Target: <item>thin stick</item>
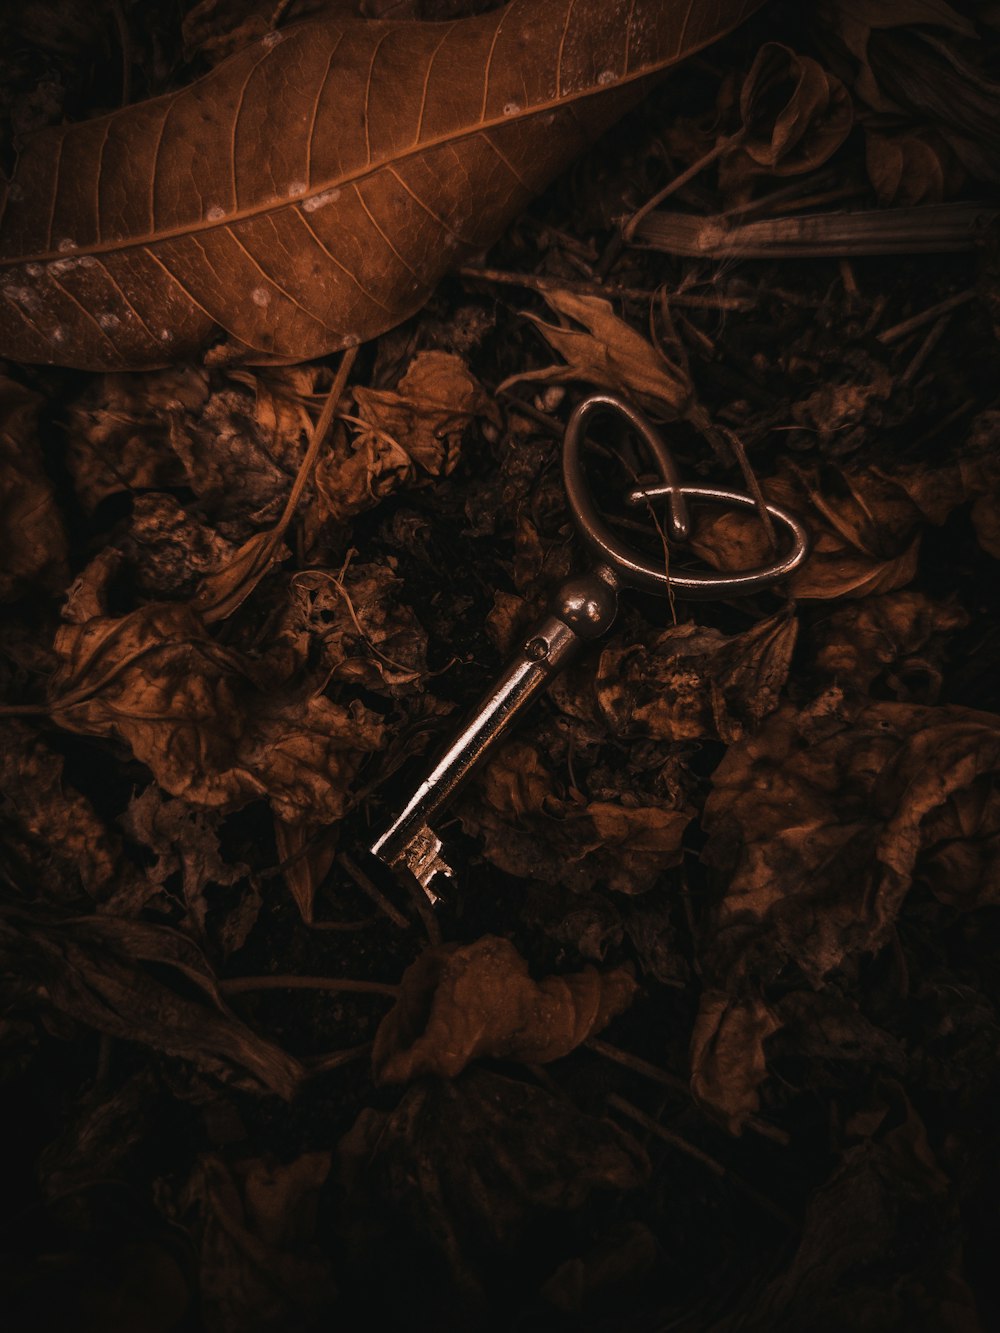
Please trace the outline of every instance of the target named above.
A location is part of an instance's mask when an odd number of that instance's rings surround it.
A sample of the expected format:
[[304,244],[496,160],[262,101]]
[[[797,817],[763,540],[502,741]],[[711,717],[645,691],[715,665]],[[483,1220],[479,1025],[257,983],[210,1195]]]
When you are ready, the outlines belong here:
[[687,1081],[617,1047],[596,1038],[590,1038],[585,1042],[584,1046],[605,1058],[634,1071],[655,1082],[690,1097],[690,1089]]
[[226,995],[269,990],[317,990],[385,995],[394,999],[398,997],[400,987],[384,983],[360,981],[348,978],[338,978],[315,976],[279,975],[241,977],[219,980],[219,991]]
[[617,1094],[612,1093],[606,1098],[609,1105],[657,1137],[689,1156],[699,1161],[717,1176],[724,1177],[728,1174],[726,1167],[713,1157],[663,1125]]
[[[533,274],[524,274],[511,271],[464,266],[458,270],[460,276],[470,279],[500,285],[516,286],[543,293],[549,291],[568,291],[576,294],[645,302],[656,298],[660,289],[653,290],[562,279],[555,279]],[[746,297],[724,297],[713,295],[700,296],[687,293],[675,293],[670,296],[671,305],[679,308],[702,309],[739,312],[751,310],[757,301]]]
[[411,923],[389,900],[354,860],[345,853],[340,853],[337,858],[338,863],[362,890],[385,914],[396,925],[401,929],[409,929]]
[[622,228],[622,238],[627,243],[631,243],[636,229],[640,223],[647,215],[667,198],[687,183],[739,141],[741,134],[721,138],[713,148],[676,177],[636,212],[629,219]]
[[371,1050],[373,1043],[369,1041],[353,1047],[311,1058],[306,1062],[308,1077],[314,1077],[352,1062],[367,1055]]
[[951,317],[950,313],[945,313],[933,324],[900,377],[900,383],[906,385],[911,384],[942,337],[950,322]]
[[890,345],[934,321],[942,315],[950,312],[974,299],[977,294],[976,288],[970,288],[948,298],[893,326],[878,335],[878,341],[884,345]]

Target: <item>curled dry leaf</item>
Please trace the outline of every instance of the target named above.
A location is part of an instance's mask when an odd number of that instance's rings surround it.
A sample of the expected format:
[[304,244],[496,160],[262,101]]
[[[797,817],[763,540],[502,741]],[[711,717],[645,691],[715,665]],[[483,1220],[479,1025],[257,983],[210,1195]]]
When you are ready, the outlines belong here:
[[[80,918],[61,922],[11,911],[0,917],[0,953],[5,958],[4,973],[17,978],[16,986],[40,992],[55,1010],[113,1037],[143,1044],[172,1056],[193,1062],[199,1069],[255,1093],[272,1092],[290,1100],[304,1074],[297,1060],[252,1031],[232,1014],[219,995],[214,975],[203,954],[191,940],[169,927],[108,916]],[[160,978],[173,975],[178,984],[176,989]],[[192,984],[203,998],[189,998]],[[155,964],[156,975],[142,964]]]
[[767,1076],[764,1043],[780,1026],[779,1020],[759,996],[732,997],[723,991],[708,989],[702,995],[691,1043],[691,1091],[700,1103],[723,1121],[732,1133],[740,1134],[744,1121],[760,1108],[758,1088]]
[[31,590],[59,591],[68,575],[66,540],[60,513],[43,465],[37,430],[42,397],[0,373],[0,602],[8,602]]
[[853,126],[853,108],[849,94],[841,81],[818,62],[774,41],[762,45],[743,83],[740,96],[740,112],[743,125],[739,148],[750,161],[769,175],[788,176],[810,171],[825,162],[841,146]]
[[514,374],[499,386],[499,393],[519,382],[544,383],[578,380],[620,393],[657,415],[682,416],[690,406],[693,390],[685,367],[670,363],[654,346],[614,313],[609,300],[560,290],[542,292],[547,303],[556,313],[581,326],[553,325],[527,313],[551,347],[563,357],[567,364]]
[[382,721],[359,703],[337,704],[319,694],[307,697],[273,692],[240,655],[216,643],[194,611],[185,605],[152,603],[120,618],[92,615],[81,623],[65,625],[57,635],[55,649],[62,663],[50,681],[52,714],[63,728],[85,734],[112,737],[126,744],[166,791],[193,804],[235,809],[260,796],[268,798],[276,814],[289,822],[342,817],[348,788],[365,754],[380,747],[383,737]]
[[866,151],[865,158],[867,173],[881,205],[903,207],[941,202],[956,195],[965,182],[965,172],[947,141],[931,128],[911,128],[898,133],[882,133],[869,127],[866,131]]
[[[423,1079],[409,1087],[393,1112],[364,1109],[337,1151],[342,1203],[340,1231],[366,1286],[377,1282],[399,1291],[400,1305],[426,1298],[427,1258],[448,1265],[450,1296],[460,1305],[504,1301],[530,1256],[530,1268],[537,1268],[540,1247],[552,1266],[564,1258],[577,1219],[593,1220],[622,1194],[645,1183],[650,1165],[640,1145],[610,1121],[582,1113],[569,1099],[557,1098],[544,1090],[473,1067],[455,1080]],[[404,1251],[419,1256],[415,1265],[400,1265],[398,1226],[404,1231]],[[388,1218],[396,1224],[387,1235]]]
[[656,637],[650,645],[612,646],[602,652],[597,670],[597,697],[600,714],[614,734],[622,738],[647,737],[669,741],[709,738],[730,742],[741,738],[746,727],[752,729],[776,707],[788,673],[797,634],[797,621],[790,608],[759,622],[745,634],[731,636],[691,623],[675,626]]
[[404,1082],[429,1072],[454,1079],[474,1058],[489,1057],[544,1063],[564,1057],[628,1006],[637,988],[633,976],[621,968],[601,974],[591,967],[570,976],[550,976],[537,983],[529,977],[527,963],[508,940],[488,935],[469,945],[449,944],[430,947],[404,972],[399,999],[378,1027],[373,1052],[373,1069],[378,1083]]
[[3,863],[11,878],[31,894],[51,903],[78,898],[80,889],[97,901],[106,899],[125,875],[119,842],[103,825],[88,799],[63,782],[63,759],[27,726],[13,718],[0,720],[0,828],[3,834]]
[[333,1306],[336,1296],[331,1259],[315,1242],[319,1201],[331,1164],[330,1152],[308,1152],[285,1164],[257,1158],[230,1163],[214,1155],[201,1156],[180,1197],[179,1208],[198,1236],[201,1252],[201,1307],[207,1326],[217,1333],[243,1333],[248,1328],[304,1327]]
[[476,792],[465,799],[458,812],[466,831],[483,837],[485,856],[506,872],[520,877],[545,879],[586,890],[601,881],[620,893],[640,893],[652,887],[664,870],[680,862],[683,834],[694,812],[648,794],[588,801],[573,791],[560,797],[552,774],[547,770],[536,747],[519,739],[503,747],[485,767]]
[[0,224],[0,355],[94,369],[153,367],[202,350],[222,332],[235,352],[252,359],[303,360],[371,338],[415,312],[454,261],[491,244],[528,200],[636,102],[653,77],[738,25],[760,0],[664,3],[660,0],[517,0],[500,10],[449,25],[325,20],[270,33],[186,89],[76,125],[50,127],[31,138],[4,193]]

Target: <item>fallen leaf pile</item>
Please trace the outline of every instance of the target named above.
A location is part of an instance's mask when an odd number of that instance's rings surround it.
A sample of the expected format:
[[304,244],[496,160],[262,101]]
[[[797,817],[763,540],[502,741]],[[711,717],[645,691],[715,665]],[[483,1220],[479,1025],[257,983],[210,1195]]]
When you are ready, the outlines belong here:
[[[5,1333],[255,1333],[389,1327],[530,1333],[961,1330],[1000,1328],[994,1247],[1000,1047],[1000,476],[998,162],[1000,7],[971,0],[769,0],[114,0],[22,0],[0,15],[0,1076],[9,1127],[0,1138],[0,1297]],[[751,506],[692,501],[692,540],[666,544],[659,504],[625,500],[650,474],[639,443],[611,416],[593,418],[583,464],[602,513],[645,558],[674,571],[749,568],[775,559],[763,502],[789,507],[809,526],[811,554],[785,583],[749,596],[684,602],[623,587],[615,626],[555,679],[434,824],[454,873],[437,911],[366,853],[564,581],[589,561],[566,504],[560,450],[569,414],[593,388],[624,395],[655,421],[687,487],[739,489]]]

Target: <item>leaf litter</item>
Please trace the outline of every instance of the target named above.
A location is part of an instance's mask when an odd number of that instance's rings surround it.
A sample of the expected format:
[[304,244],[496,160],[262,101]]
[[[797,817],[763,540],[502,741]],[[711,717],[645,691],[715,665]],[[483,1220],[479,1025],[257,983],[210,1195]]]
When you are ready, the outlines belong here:
[[[145,15],[126,2],[103,27],[84,9],[30,0],[6,22],[0,148],[11,159],[3,243],[27,241],[32,209],[59,224],[3,278],[0,384],[0,1067],[17,1129],[7,1137],[1,1271],[13,1329],[74,1327],[240,1330],[379,1325],[494,1329],[991,1328],[1000,1316],[990,1243],[997,1147],[980,1129],[996,1117],[1000,817],[995,570],[997,552],[996,243],[991,226],[955,253],[906,257],[950,245],[937,205],[996,212],[995,117],[1000,28],[994,8],[923,0],[882,6],[633,6],[632,59],[660,63],[668,37],[690,48],[748,21],[637,104],[615,61],[618,7],[580,4],[560,43],[552,7],[437,0],[207,0]],[[747,488],[806,517],[815,551],[784,589],[740,603],[667,604],[628,596],[612,635],[566,675],[477,776],[444,829],[461,873],[439,921],[366,872],[356,852],[405,795],[421,764],[580,557],[562,494],[557,445],[568,413],[589,384],[626,394],[660,420],[685,480]],[[191,249],[195,199],[153,195],[166,229],[111,201],[160,95],[175,99],[179,152],[194,86],[228,131],[236,82],[257,62],[239,115],[288,117],[273,177],[237,155],[238,218],[225,162],[202,171],[206,267]],[[367,120],[370,185],[355,123],[324,117],[314,161],[341,145],[340,176],[315,180],[290,154],[301,138],[292,70],[341,30],[354,62],[337,69],[343,98],[370,54],[395,61]],[[455,40],[472,52],[439,135],[451,158],[400,153],[411,79],[438,68],[431,46]],[[769,535],[754,514],[704,510],[685,560],[748,566],[769,558]],[[102,125],[109,135],[99,226],[117,228],[114,253],[63,220]],[[779,229],[795,259],[717,260],[719,225]],[[327,243],[319,272],[302,247],[260,246],[256,228],[297,218]],[[499,107],[494,147],[460,156],[481,115],[486,34]],[[858,236],[892,234],[902,253],[868,260],[830,240],[847,206]],[[598,431],[592,472],[606,501],[635,483],[636,458],[616,474]],[[64,140],[63,186],[33,175]],[[383,305],[330,276],[343,263]],[[699,244],[671,252],[679,217]],[[430,79],[422,123],[443,112]],[[574,97],[586,135],[558,107]]]

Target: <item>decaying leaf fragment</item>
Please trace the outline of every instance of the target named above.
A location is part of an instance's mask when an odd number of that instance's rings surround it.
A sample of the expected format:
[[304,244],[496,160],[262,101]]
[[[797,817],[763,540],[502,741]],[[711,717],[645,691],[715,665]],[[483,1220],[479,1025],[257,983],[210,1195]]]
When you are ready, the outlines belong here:
[[60,590],[67,576],[67,551],[62,519],[49,481],[43,470],[37,428],[42,397],[0,373],[0,603],[9,601],[32,589]]
[[[760,1043],[779,1022],[760,999],[746,1000],[792,962],[815,987],[843,963],[884,946],[913,882],[926,883],[944,902],[966,909],[1000,902],[1000,718],[964,708],[864,701],[851,704],[834,688],[800,711],[786,704],[769,718],[759,734],[732,745],[714,775],[702,821],[709,837],[703,855],[726,887],[708,938],[708,955],[718,987],[705,993],[695,1033],[699,1096],[735,1125],[754,1107],[754,1092],[764,1076]],[[753,1042],[728,1042],[726,1030],[741,1031],[749,1023],[759,1035]],[[722,1041],[728,1054],[721,1062],[714,1049]]]
[[692,399],[692,386],[684,366],[670,363],[654,346],[614,313],[609,300],[562,290],[553,290],[542,293],[548,305],[558,314],[582,327],[575,328],[569,323],[554,325],[527,314],[553,349],[562,356],[567,364],[513,374],[498,387],[500,392],[517,383],[545,383],[578,380],[623,394],[656,415],[683,416]]
[[[650,1165],[640,1145],[609,1120],[587,1114],[541,1088],[473,1067],[454,1080],[423,1078],[410,1086],[393,1112],[365,1109],[338,1147],[337,1159],[342,1201],[340,1231],[366,1288],[376,1282],[398,1292],[399,1309],[426,1295],[427,1272],[443,1262],[450,1279],[438,1289],[460,1308],[506,1301],[531,1272],[563,1261],[579,1222],[592,1226],[617,1198],[645,1183]],[[447,1312],[437,1309],[434,1316],[441,1321]]]
[[[165,926],[108,916],[61,921],[10,911],[0,917],[0,945],[6,989],[35,991],[58,1011],[111,1036],[140,1043],[195,1064],[204,1071],[256,1093],[271,1092],[290,1100],[304,1074],[297,1060],[250,1029],[232,1014],[219,994],[213,972],[198,947],[189,938]],[[177,989],[158,978],[164,975],[176,977]],[[202,998],[192,1000],[186,992],[193,986]],[[142,965],[155,964],[159,977]]]
[[846,88],[837,77],[812,58],[801,55],[783,44],[769,41],[761,47],[741,88],[740,111],[744,129],[740,139],[741,152],[768,175],[785,176],[809,171],[823,164],[845,140],[853,125],[853,107]]
[[373,1052],[373,1067],[378,1083],[398,1083],[430,1072],[454,1079],[474,1058],[489,1057],[544,1063],[563,1057],[628,1006],[637,988],[631,973],[619,968],[602,974],[588,966],[583,972],[566,976],[550,976],[537,983],[528,975],[528,965],[509,941],[488,935],[469,945],[449,944],[430,947],[403,975],[400,997],[378,1027]]
[[764,1043],[780,1026],[780,1021],[759,996],[731,997],[722,991],[708,990],[702,995],[691,1043],[691,1090],[699,1102],[724,1121],[731,1132],[738,1134],[747,1117],[759,1110],[760,1100],[757,1089],[767,1075]]
[[382,721],[359,703],[337,704],[323,696],[274,691],[240,655],[215,642],[196,613],[183,604],[151,603],[119,618],[94,613],[59,630],[55,646],[62,663],[50,682],[52,714],[62,727],[85,734],[112,737],[124,742],[167,792],[194,804],[235,809],[258,797],[267,796],[275,812],[289,822],[321,818],[331,821],[342,817],[347,790],[364,754],[381,746],[383,735]]
[[320,515],[340,522],[370,507],[399,487],[449,474],[458,463],[463,432],[476,417],[499,425],[498,409],[458,355],[438,350],[419,352],[394,390],[354,386],[357,432],[353,439],[342,432],[320,461],[316,475]]
[[691,622],[667,629],[648,645],[609,646],[601,655],[597,671],[597,697],[600,713],[615,734],[622,737],[646,736],[664,740],[716,738],[729,742],[740,738],[746,728],[753,728],[776,706],[788,673],[797,633],[797,621],[789,609],[762,620],[744,634],[730,637]]
[[216,1155],[201,1156],[178,1201],[184,1217],[194,1226],[201,1248],[201,1295],[203,1315],[209,1327],[219,1333],[241,1333],[248,1328],[301,1327],[332,1307],[336,1296],[331,1260],[314,1241],[320,1194],[331,1168],[330,1152],[307,1152],[285,1164],[258,1158],[240,1160],[231,1164]]
[[536,877],[587,890],[602,881],[618,893],[640,893],[652,887],[664,870],[680,861],[683,835],[694,811],[658,796],[615,793],[616,798],[588,800],[576,791],[560,792],[536,745],[516,739],[499,750],[484,770],[476,790],[462,802],[459,812],[465,830],[484,838],[484,855],[506,872],[521,877]]
[[498,11],[442,24],[316,20],[267,34],[189,87],[78,125],[47,127],[26,146],[0,206],[0,355],[90,369],[149,368],[200,352],[223,333],[230,353],[258,360],[304,360],[369,339],[417,311],[455,260],[490,245],[533,195],[636,103],[651,79],[739,24],[761,0],[517,0]]

